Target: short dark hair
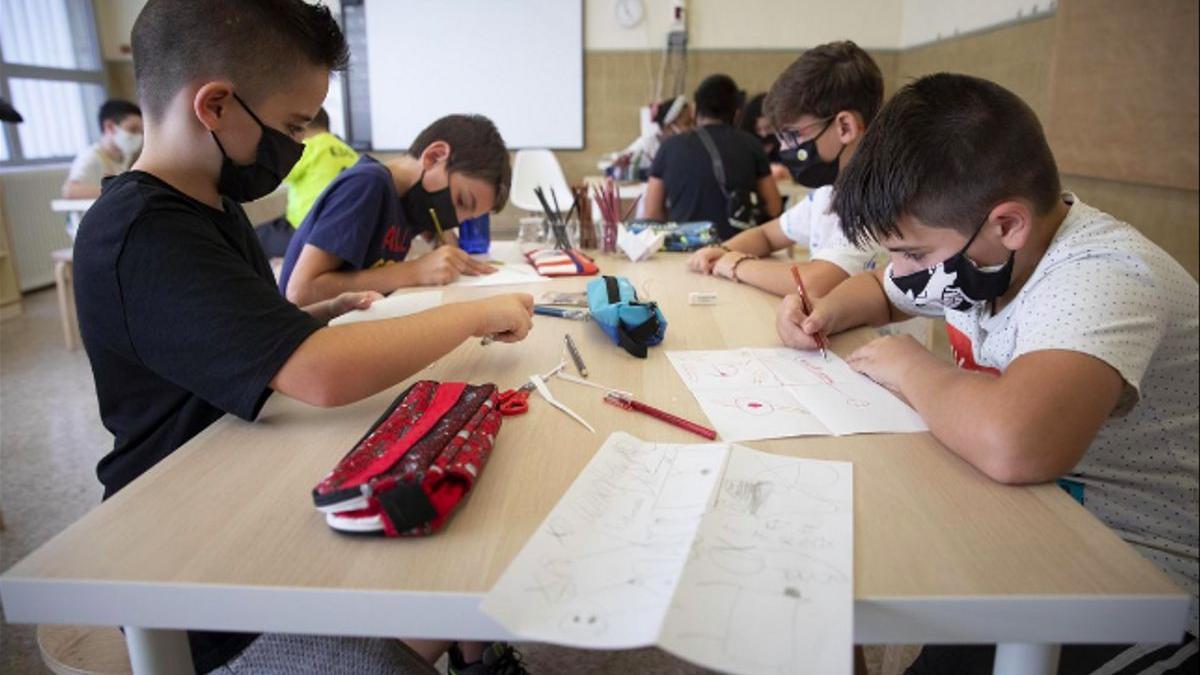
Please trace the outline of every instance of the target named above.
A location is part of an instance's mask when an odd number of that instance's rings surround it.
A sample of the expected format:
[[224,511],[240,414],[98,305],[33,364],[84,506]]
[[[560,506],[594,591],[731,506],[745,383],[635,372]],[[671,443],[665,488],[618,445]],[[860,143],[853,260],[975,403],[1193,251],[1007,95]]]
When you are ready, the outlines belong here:
[[344,70],[348,61],[348,48],[342,32],[327,7],[298,0],[149,0],[138,16],[132,31],[132,48],[139,98],[151,117],[160,115],[179,90],[199,77],[228,77],[242,91],[242,98],[253,96],[275,83],[287,81],[298,61],[335,70]]
[[1040,215],[1051,211],[1060,198],[1061,187],[1057,167],[1037,116],[1017,95],[990,81],[965,75],[941,73],[920,78],[895,93],[866,133],[854,157],[837,180],[833,205],[847,238],[858,245],[901,234],[897,223],[902,216],[910,216],[929,226],[954,228],[968,234],[974,231],[997,203],[1014,198],[1029,200]]
[[703,80],[694,92],[694,99],[698,114],[732,124],[744,97],[744,92],[740,91],[735,82],[730,76],[723,74],[713,74]]
[[504,141],[494,123],[483,115],[452,114],[438,119],[420,132],[408,149],[408,154],[417,158],[435,141],[445,141],[451,149],[447,167],[448,172],[456,172],[485,181],[493,185],[496,194],[493,212],[499,212],[507,202],[511,183],[512,171],[508,151]]
[[739,114],[737,126],[741,129],[753,135],[758,136],[757,125],[758,118],[763,116],[763,106],[766,95],[764,92],[751,98],[742,108]]
[[771,86],[764,104],[764,110],[774,127],[782,128],[806,114],[821,118],[830,118],[842,111],[856,112],[862,117],[864,125],[870,125],[881,107],[883,99],[883,79],[880,69],[871,56],[852,41],[840,41],[820,45],[807,50],[782,73]]
[[309,127],[325,130],[330,130],[330,120],[326,109],[322,106],[309,123]]
[[128,117],[133,116],[142,116],[141,109],[135,104],[129,101],[121,99],[111,99],[106,101],[100,106],[97,118],[101,133],[103,130],[105,121],[111,121],[118,126]]

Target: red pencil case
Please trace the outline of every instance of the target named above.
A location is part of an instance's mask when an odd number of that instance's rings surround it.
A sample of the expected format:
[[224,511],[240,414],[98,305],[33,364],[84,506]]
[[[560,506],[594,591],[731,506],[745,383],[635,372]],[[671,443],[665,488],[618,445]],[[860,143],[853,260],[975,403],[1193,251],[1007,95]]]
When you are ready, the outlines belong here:
[[383,534],[390,537],[431,535],[441,529],[467,496],[485,467],[501,424],[496,386],[419,381],[402,393],[325,478],[312,491],[316,508],[325,514],[328,526],[341,532]]
[[594,275],[598,272],[598,268],[593,259],[576,249],[539,249],[526,252],[525,257],[540,275],[549,277],[568,276],[587,276]]

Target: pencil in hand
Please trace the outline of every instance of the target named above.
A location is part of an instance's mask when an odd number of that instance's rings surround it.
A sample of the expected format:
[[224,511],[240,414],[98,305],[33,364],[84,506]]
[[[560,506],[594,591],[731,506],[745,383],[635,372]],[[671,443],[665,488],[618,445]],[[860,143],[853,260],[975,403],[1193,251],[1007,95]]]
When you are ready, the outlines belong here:
[[[809,300],[809,296],[805,289],[801,275],[798,266],[793,263],[791,270],[801,302],[802,309],[808,317],[812,315],[812,306]],[[823,359],[828,359],[827,352],[828,342],[827,338],[818,331],[814,336],[815,341],[820,349]]]

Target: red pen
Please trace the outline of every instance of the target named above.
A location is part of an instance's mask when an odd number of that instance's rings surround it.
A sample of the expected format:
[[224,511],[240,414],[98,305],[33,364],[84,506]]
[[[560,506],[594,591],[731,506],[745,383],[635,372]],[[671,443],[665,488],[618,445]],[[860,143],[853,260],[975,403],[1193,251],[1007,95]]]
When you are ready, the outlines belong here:
[[[805,290],[801,274],[797,265],[793,264],[791,269],[794,280],[797,284],[797,288],[805,314],[811,316],[812,312],[812,308],[809,302],[809,297],[807,291]],[[828,343],[826,338],[820,332],[816,332],[815,339],[822,354],[823,358],[827,360],[827,349]]]
[[715,439],[717,435],[715,431],[631,398],[614,393],[605,395],[605,402],[624,409],[640,412],[710,440]]

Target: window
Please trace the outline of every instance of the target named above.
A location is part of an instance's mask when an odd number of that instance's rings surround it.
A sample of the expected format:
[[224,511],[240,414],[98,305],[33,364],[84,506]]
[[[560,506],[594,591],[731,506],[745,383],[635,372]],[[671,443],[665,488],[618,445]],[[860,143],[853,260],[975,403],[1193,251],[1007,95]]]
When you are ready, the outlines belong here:
[[105,99],[104,78],[91,0],[0,0],[0,96],[12,103],[25,119],[20,125],[3,124],[0,130],[0,165],[10,165],[69,160],[82,148],[100,137],[95,114]]

